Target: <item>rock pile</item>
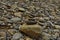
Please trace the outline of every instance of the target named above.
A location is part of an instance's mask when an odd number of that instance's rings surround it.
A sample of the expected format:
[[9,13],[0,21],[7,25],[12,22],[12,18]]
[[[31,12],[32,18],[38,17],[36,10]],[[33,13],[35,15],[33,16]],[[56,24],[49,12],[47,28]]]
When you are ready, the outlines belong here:
[[60,40],[60,0],[0,0],[0,39],[3,40]]

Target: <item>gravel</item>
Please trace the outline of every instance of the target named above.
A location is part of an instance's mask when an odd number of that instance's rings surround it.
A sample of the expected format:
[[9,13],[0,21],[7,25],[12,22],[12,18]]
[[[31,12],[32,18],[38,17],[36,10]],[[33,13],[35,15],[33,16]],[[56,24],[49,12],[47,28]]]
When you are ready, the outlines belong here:
[[[8,33],[9,36],[10,33],[10,38],[7,38],[5,39],[14,40],[12,39],[16,40],[14,39],[19,40],[60,40],[60,31],[59,33],[60,29],[60,0],[0,0],[0,30],[5,31],[3,32]],[[21,31],[20,27],[21,28],[27,28]],[[36,28],[35,27],[36,25],[40,26]],[[21,38],[22,34],[24,38]],[[30,28],[33,28],[31,31]],[[39,37],[35,36],[38,35],[39,35]],[[38,30],[41,29],[41,31]],[[35,34],[38,33],[40,34]],[[7,35],[3,35],[6,36],[7,36]],[[17,33],[16,31],[17,29]],[[27,35],[27,39],[26,37]],[[10,31],[7,31],[8,30]],[[35,38],[36,37],[38,38]]]

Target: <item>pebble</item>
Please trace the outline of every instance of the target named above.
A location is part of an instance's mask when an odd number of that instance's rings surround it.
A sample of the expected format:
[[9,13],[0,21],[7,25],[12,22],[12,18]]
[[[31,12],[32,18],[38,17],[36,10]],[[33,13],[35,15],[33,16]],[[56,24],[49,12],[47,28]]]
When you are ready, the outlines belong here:
[[24,8],[20,7],[17,8],[22,12],[26,11],[25,10]]
[[18,30],[14,29],[9,29],[8,32],[12,35],[18,32]]
[[31,25],[36,24],[38,22],[34,19],[28,19],[26,22],[26,24]]
[[25,40],[22,38],[18,39],[21,40]]
[[19,29],[20,25],[21,24],[13,24],[14,29]]
[[25,40],[34,40],[28,37],[25,37]]
[[0,26],[3,22],[4,21],[0,21]]
[[57,29],[60,29],[60,26],[59,25],[55,25],[56,30]]
[[16,3],[12,5],[11,8],[12,9],[13,9],[17,8],[17,4]]
[[[0,40],[6,40],[4,39],[8,40],[8,38],[11,38],[9,40],[60,40],[60,11],[59,13],[60,9],[60,0],[0,0],[0,36],[3,36],[1,37],[0,38],[3,38],[1,39]],[[1,28],[4,32],[2,34],[1,32]],[[6,33],[10,33],[5,35],[5,32],[6,30]],[[7,35],[11,34],[10,35],[10,36]]]
[[14,34],[12,39],[15,40],[17,40],[23,37],[24,36],[20,33],[16,33]]
[[60,40],[60,36],[59,38],[56,39],[59,40]]
[[0,40],[6,40],[6,33],[2,31],[0,31]]
[[14,17],[10,20],[13,22],[17,22],[21,21],[21,18],[15,17]]
[[16,16],[21,17],[22,12],[18,12],[13,14]]

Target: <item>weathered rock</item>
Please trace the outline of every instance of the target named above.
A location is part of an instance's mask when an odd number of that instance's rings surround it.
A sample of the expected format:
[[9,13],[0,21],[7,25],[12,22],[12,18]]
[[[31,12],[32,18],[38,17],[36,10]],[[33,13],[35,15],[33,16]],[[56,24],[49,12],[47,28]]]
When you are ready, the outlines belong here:
[[42,29],[39,25],[24,25],[26,24],[22,25],[20,28],[20,32],[21,31],[27,35],[33,38],[39,38],[40,36],[41,31],[42,32],[41,28]]

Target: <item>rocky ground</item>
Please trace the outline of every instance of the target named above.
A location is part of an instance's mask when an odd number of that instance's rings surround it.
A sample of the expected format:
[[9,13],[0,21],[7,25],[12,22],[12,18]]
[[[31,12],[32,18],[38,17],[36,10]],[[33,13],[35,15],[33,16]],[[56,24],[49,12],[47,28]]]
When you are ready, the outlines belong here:
[[60,0],[0,0],[0,40],[60,40]]

